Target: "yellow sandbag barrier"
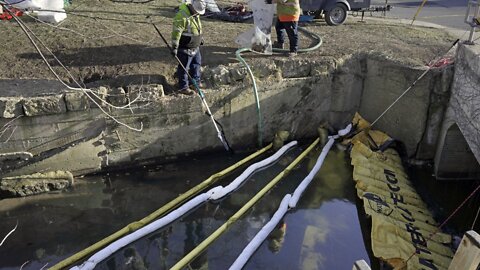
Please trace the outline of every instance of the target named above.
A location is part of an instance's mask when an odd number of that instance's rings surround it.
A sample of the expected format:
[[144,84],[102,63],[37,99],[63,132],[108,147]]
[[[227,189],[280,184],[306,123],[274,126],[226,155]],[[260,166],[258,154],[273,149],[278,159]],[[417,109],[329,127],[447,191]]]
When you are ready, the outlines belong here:
[[133,222],[111,235],[94,244],[51,267],[50,270],[54,270],[63,269],[86,257],[90,254],[97,251],[102,248],[125,235],[129,234],[146,225],[161,216],[166,214],[182,203],[216,182],[233,171],[256,158],[267,151],[272,148],[273,144],[270,144],[229,167],[211,176],[199,184],[158,209],[154,212],[139,221]]
[[[370,163],[367,163],[368,159],[366,158],[360,158],[358,157],[354,160],[352,160],[352,164],[357,165],[355,164],[360,164],[364,167],[355,167],[355,171],[356,169],[358,173],[365,173],[372,177],[376,179],[382,179],[382,181],[385,176],[384,175],[384,169],[381,169],[374,165],[370,165]],[[400,172],[399,174],[395,176],[398,178],[402,178],[399,184],[412,187],[412,185],[405,180],[408,179],[408,175],[402,175]]]
[[[379,195],[386,200],[394,203],[397,199],[391,197],[390,191],[382,188],[377,188],[376,186],[369,183],[366,183],[359,180],[356,186],[357,190],[357,194],[370,193],[378,194]],[[404,192],[402,189],[402,201],[404,202],[407,209],[410,209],[410,207],[414,207],[418,209],[426,209],[427,207],[424,202],[420,199],[414,197],[406,191]]]
[[[415,215],[412,210],[412,214],[416,221],[416,224],[415,224],[424,235],[429,235],[433,231],[437,230],[437,227],[423,221],[422,218],[425,218],[425,215],[419,214]],[[438,243],[451,243],[452,239],[451,235],[439,232],[432,236],[432,240]],[[391,211],[391,213],[388,217],[388,221],[392,223],[397,224],[404,221],[404,217],[400,213],[399,211]],[[370,207],[365,208],[367,215],[371,216],[375,214],[374,210]],[[371,204],[370,200],[364,197],[362,202],[365,204]],[[405,230],[404,226],[402,224],[400,229]]]
[[[372,179],[377,180],[382,183],[385,176],[384,175],[384,171],[381,171],[375,168],[369,168],[356,166],[354,169],[358,175],[363,175],[368,176],[368,179]],[[401,182],[400,180],[398,184],[401,188],[409,188],[413,189],[415,188],[411,185],[407,183],[405,183],[405,179],[409,178],[406,176],[397,175],[397,178],[403,178]],[[358,162],[358,164],[363,164],[363,162]]]
[[[437,227],[437,224],[429,214],[425,214],[420,210],[419,212],[419,208],[408,206],[399,206],[406,211],[410,211],[411,215],[417,222],[417,226],[426,230],[431,231],[432,227],[435,228]],[[399,211],[391,211],[390,205],[396,204],[392,201],[383,200],[386,204],[384,205],[384,209],[382,209],[385,213],[389,213],[389,216],[395,219],[404,220],[403,213]],[[371,193],[364,193],[358,196],[364,198],[364,203],[371,204],[371,208],[375,209],[377,201],[382,201],[381,199],[373,198],[372,200],[372,196],[376,196],[379,194]]]
[[353,144],[351,152],[351,163],[354,167],[353,178],[356,182],[357,194],[363,201],[365,211],[372,219],[372,228],[371,235],[373,252],[375,256],[389,263],[396,269],[447,269],[453,256],[451,248],[446,244],[451,244],[451,236],[443,233],[436,233],[437,229],[435,220],[425,204],[415,190],[403,168],[400,156],[394,149],[388,149],[382,152],[374,150],[379,148],[392,140],[389,136],[379,131],[372,131],[366,121],[356,114],[353,121],[360,132],[347,142]]

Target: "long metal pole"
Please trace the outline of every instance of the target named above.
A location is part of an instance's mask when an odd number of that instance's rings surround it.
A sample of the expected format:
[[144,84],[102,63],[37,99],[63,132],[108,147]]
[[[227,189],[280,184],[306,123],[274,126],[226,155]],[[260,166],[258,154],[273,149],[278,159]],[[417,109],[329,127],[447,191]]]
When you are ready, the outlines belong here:
[[[215,119],[214,118],[208,105],[205,99],[205,95],[204,94],[199,87],[198,84],[195,79],[191,76],[186,68],[182,63],[176,54],[174,57],[182,69],[184,70],[195,87],[203,104],[207,110],[208,115],[211,119],[214,126],[217,132],[217,136],[220,140],[227,151],[232,151],[226,139],[220,130]],[[166,45],[169,51],[172,52],[172,49],[163,35],[154,23],[152,23],[152,24],[157,32],[160,36]]]

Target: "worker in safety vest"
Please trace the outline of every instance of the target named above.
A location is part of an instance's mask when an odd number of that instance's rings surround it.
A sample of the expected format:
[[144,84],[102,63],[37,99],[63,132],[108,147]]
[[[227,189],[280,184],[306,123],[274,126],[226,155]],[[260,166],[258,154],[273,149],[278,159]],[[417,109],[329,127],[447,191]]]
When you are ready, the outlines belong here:
[[172,39],[172,53],[177,56],[183,66],[178,65],[177,69],[178,85],[178,93],[189,95],[196,93],[189,89],[189,79],[187,71],[194,80],[199,84],[200,82],[201,55],[199,47],[203,44],[202,32],[202,28],[199,16],[204,14],[206,5],[204,0],[192,0],[188,2],[181,4],[173,20]]
[[277,35],[277,41],[273,45],[274,48],[278,48],[283,49],[284,47],[285,35],[285,31],[287,33],[290,43],[290,51],[289,56],[293,56],[297,55],[298,49],[298,23],[301,11],[300,6],[299,0],[266,0],[267,4],[277,3],[277,21],[275,27]]

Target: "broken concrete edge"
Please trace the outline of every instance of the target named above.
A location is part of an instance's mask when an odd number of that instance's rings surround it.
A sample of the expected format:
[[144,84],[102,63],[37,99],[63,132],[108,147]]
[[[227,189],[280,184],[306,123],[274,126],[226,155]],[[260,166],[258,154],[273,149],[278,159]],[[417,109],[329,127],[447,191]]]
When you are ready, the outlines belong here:
[[74,178],[72,173],[68,171],[49,171],[51,172],[34,173],[34,174],[0,178],[0,197],[21,197],[40,194],[52,191],[57,191],[66,189],[74,185]]
[[19,160],[17,159],[24,160],[28,160],[28,159],[33,157],[33,154],[28,152],[12,152],[8,153],[0,153],[0,161],[13,160]]
[[51,179],[64,179],[69,180],[70,183],[73,184],[74,180],[73,174],[69,171],[65,171],[57,170],[58,171],[40,172],[27,175],[14,176],[10,177],[5,177],[1,179],[4,180],[13,180],[21,178],[26,179],[42,179],[46,178]]
[[[144,85],[130,85],[123,87],[114,87],[102,86],[89,90],[65,90],[59,94],[42,93],[34,97],[0,97],[0,118],[14,118],[20,116],[26,116],[30,117],[43,115],[60,114],[68,112],[85,111],[98,106],[111,109],[124,109],[130,107],[142,106],[152,102],[157,102],[165,97],[164,85],[160,84],[148,84]],[[319,59],[287,59],[273,60],[269,59],[251,60],[251,68],[256,78],[269,81],[280,81],[284,79],[300,78],[322,76],[342,71],[341,69],[344,63],[352,60],[373,59],[391,62],[392,65],[399,65],[424,71],[425,67],[415,67],[385,54],[371,53],[366,52],[340,58],[326,57]],[[234,85],[249,83],[246,67],[239,63],[225,65],[221,65],[214,67],[204,67],[202,76],[207,91],[214,90],[225,90]]]
[[30,97],[0,97],[0,119],[3,118],[9,119],[24,116],[30,117],[47,115],[60,114],[68,112],[85,111],[98,104],[102,107],[110,107],[114,108],[125,107],[130,103],[143,104],[157,101],[164,96],[163,86],[158,84],[152,84],[148,85],[142,85],[128,86],[126,90],[120,87],[110,89],[110,88],[102,86],[96,89],[80,90],[64,90],[63,93],[43,93],[38,96]]

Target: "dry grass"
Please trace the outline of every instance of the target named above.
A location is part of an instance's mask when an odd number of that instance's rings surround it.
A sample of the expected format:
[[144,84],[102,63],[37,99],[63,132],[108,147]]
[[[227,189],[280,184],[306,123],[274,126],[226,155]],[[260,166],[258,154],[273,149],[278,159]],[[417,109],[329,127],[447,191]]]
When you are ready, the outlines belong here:
[[[175,65],[165,46],[149,22],[155,22],[168,40],[170,36],[171,20],[177,0],[157,0],[146,4],[120,3],[104,0],[77,0],[66,10],[70,13],[67,19],[56,28],[38,22],[27,16],[20,17],[73,73],[75,77],[87,82],[109,78],[120,80],[127,78],[141,78],[146,81],[172,84]],[[413,28],[409,26],[376,22],[358,23],[351,16],[347,24],[339,27],[329,27],[323,22],[317,22],[307,25],[307,29],[321,35],[324,41],[323,46],[317,51],[297,56],[313,59],[328,56],[338,58],[357,53],[375,53],[382,54],[410,65],[422,65],[428,62],[435,56],[442,53],[454,39],[441,30],[422,28]],[[2,43],[0,67],[2,79],[55,79],[15,21],[0,21],[0,34]],[[202,50],[204,65],[211,66],[236,62],[234,55],[237,45],[233,42],[237,35],[251,27],[251,23],[230,23],[204,18],[203,23],[206,34],[206,43]],[[54,64],[61,77],[68,81],[68,76],[58,65]],[[301,36],[301,47],[308,47],[311,41]],[[92,16],[106,18],[111,20],[96,19],[84,16]],[[284,56],[278,55],[271,58],[279,58]],[[50,56],[49,61],[53,64],[53,60]],[[145,22],[136,23],[131,21]]]

